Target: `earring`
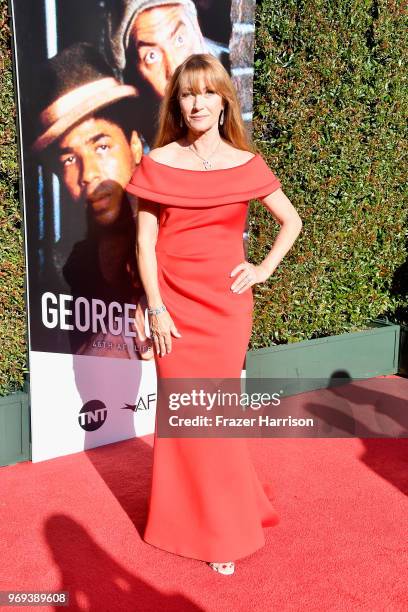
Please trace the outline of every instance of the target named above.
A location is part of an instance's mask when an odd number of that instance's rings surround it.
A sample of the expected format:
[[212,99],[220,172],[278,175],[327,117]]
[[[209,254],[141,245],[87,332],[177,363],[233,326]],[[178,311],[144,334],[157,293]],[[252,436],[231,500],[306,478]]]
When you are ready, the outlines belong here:
[[183,127],[183,117],[181,114],[180,121],[180,125],[179,123],[180,127]]
[[224,122],[224,110],[223,108],[220,114],[220,119],[219,124],[222,126]]

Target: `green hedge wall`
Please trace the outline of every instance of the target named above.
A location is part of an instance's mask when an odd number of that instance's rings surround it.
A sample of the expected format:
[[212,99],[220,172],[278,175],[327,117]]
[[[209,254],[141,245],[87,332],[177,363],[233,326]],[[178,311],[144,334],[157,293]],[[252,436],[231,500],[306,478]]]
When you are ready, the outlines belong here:
[[[257,6],[254,99],[254,136],[281,182],[284,191],[298,211],[304,224],[297,241],[266,284],[257,286],[252,348],[314,338],[364,328],[366,319],[386,314],[392,315],[403,301],[392,289],[395,274],[406,259],[407,215],[406,137],[407,95],[406,87],[407,21],[403,2],[380,0],[334,0],[265,0]],[[249,256],[256,264],[266,255],[276,234],[276,224],[262,205],[256,201],[251,210]]]
[[22,227],[22,218],[19,200],[19,173],[15,123],[16,119],[14,96],[9,19],[6,0],[0,0],[0,146],[0,321],[0,396],[22,388],[27,364],[26,329],[26,314],[24,284],[24,247]]
[[[403,1],[264,0],[257,4],[254,95],[254,137],[270,166],[281,180],[285,192],[301,215],[304,225],[298,240],[267,283],[254,287],[256,302],[251,349],[365,328],[366,319],[383,315],[405,317],[408,301],[398,273],[406,260],[407,216],[403,199],[407,195],[405,122],[407,93],[404,60],[407,56],[406,23]],[[18,173],[9,25],[6,0],[1,0],[1,59],[0,260],[0,334],[1,340],[0,395],[21,387],[26,364],[23,242],[18,194]],[[279,228],[261,203],[255,201],[251,204],[249,259],[256,264],[266,255]]]

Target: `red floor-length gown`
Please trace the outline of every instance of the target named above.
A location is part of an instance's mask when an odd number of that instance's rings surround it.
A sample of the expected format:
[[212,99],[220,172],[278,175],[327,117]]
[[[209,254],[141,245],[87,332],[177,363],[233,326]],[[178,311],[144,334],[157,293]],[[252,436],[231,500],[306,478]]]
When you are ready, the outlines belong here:
[[[156,246],[159,285],[161,296],[182,338],[172,337],[172,352],[162,357],[155,354],[158,378],[240,378],[252,326],[253,297],[251,287],[240,294],[233,293],[230,287],[236,277],[230,277],[231,270],[245,259],[242,239],[249,199],[264,197],[279,188],[281,184],[260,155],[256,154],[245,163],[232,168],[203,171],[174,168],[143,156],[126,189],[132,194],[160,204],[159,231]],[[265,544],[263,527],[276,525],[280,521],[268,495],[268,483],[262,485],[254,469],[245,438],[159,438],[156,431],[154,441],[153,472],[148,517],[143,538],[146,542],[173,553],[206,561],[231,561],[247,556]]]

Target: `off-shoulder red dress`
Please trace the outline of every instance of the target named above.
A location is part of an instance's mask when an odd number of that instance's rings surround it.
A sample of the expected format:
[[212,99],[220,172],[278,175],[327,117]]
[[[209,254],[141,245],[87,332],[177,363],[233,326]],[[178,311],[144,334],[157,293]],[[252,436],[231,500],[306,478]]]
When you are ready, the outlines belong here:
[[[251,288],[238,295],[229,289],[236,277],[230,277],[231,270],[244,260],[243,233],[249,199],[266,197],[280,187],[281,183],[258,153],[245,163],[228,169],[190,170],[171,167],[144,155],[125,190],[130,193],[160,204],[159,229],[156,247],[159,287],[162,298],[182,338],[172,337],[172,352],[162,357],[155,355],[158,378],[240,378],[252,327],[253,296]],[[261,484],[254,469],[245,438],[165,438],[155,435],[152,482],[147,522],[143,537],[146,542],[176,554],[206,561],[231,561],[247,556],[265,544],[263,527],[277,525],[279,518],[268,496],[269,483]]]

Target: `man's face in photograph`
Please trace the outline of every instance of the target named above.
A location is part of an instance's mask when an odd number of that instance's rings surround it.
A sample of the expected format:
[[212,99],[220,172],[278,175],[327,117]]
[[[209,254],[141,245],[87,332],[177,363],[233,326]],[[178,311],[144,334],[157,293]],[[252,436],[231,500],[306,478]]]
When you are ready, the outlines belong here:
[[102,226],[110,225],[118,218],[121,208],[124,195],[124,189],[130,178],[132,173],[142,154],[142,146],[137,132],[133,131],[129,142],[122,128],[118,125],[106,119],[90,116],[67,132],[59,139],[56,150],[57,164],[57,172],[74,203],[88,207],[95,221]]
[[186,57],[193,53],[199,53],[204,51],[204,43],[202,34],[196,18],[190,15],[184,6],[179,4],[160,6],[145,10],[137,16],[131,28],[129,40],[128,64],[132,70],[132,65],[142,78],[147,81],[159,97],[163,97],[166,85],[176,67],[182,63]]

